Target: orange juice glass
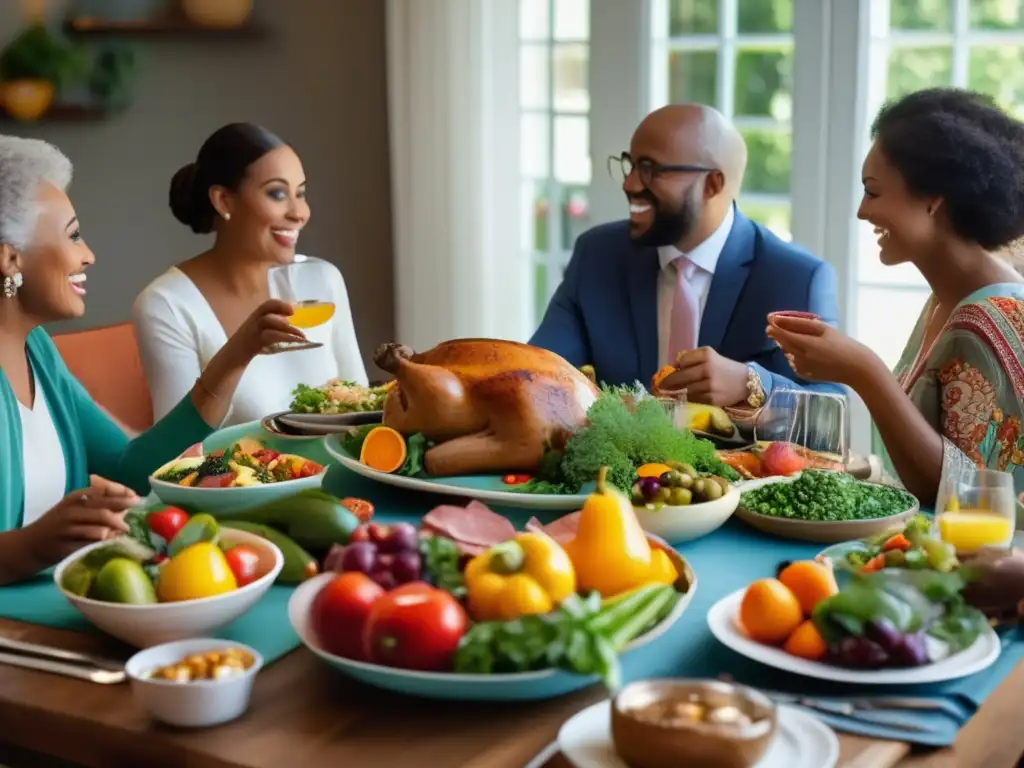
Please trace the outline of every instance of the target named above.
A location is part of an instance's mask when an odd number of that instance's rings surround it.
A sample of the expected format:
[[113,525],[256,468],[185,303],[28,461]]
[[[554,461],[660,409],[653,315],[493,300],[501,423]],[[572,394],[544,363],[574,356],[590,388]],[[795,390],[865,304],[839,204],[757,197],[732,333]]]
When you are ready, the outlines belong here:
[[1014,535],[1016,520],[1016,498],[1012,477],[1009,473],[979,469],[969,469],[956,476],[947,478],[936,505],[936,526],[939,537],[954,546],[959,556],[971,556],[984,547],[1006,547],[1010,545]]

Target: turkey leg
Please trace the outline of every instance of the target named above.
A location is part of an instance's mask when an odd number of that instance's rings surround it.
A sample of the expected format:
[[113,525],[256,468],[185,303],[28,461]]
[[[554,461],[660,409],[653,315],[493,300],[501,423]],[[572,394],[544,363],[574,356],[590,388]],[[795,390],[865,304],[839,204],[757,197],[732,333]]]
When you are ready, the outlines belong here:
[[424,455],[425,470],[429,476],[446,477],[479,474],[490,474],[532,470],[538,465],[543,453],[543,446],[510,441],[506,438],[501,439],[492,433],[486,431],[452,439],[431,448]]

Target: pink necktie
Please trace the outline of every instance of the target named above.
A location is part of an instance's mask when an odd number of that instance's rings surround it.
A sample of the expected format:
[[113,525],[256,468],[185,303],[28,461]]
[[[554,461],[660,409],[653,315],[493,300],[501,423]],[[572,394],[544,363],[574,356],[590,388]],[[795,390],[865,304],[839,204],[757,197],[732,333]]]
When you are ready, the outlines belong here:
[[699,325],[699,297],[691,281],[696,266],[684,255],[680,255],[673,263],[677,270],[676,289],[672,308],[668,364],[674,364],[679,353],[694,349],[697,345]]

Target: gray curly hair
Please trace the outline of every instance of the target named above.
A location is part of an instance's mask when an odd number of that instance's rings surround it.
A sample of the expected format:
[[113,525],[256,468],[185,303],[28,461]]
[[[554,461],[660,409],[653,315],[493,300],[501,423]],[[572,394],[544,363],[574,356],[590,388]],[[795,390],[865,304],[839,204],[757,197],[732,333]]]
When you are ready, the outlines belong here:
[[72,163],[58,148],[42,140],[0,135],[0,244],[8,244],[22,250],[30,246],[39,213],[37,198],[38,187],[46,181],[63,190],[69,185],[72,177]]

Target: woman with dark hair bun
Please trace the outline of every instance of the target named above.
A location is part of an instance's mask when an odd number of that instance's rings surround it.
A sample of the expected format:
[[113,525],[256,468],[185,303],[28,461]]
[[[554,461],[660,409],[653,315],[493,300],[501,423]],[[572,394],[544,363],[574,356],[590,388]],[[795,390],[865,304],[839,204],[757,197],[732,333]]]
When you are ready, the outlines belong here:
[[876,427],[876,449],[905,486],[927,505],[936,499],[942,475],[953,476],[974,466],[1013,473],[1017,492],[1024,491],[1024,281],[1012,263],[1024,232],[1024,125],[982,95],[957,89],[943,88],[918,91],[883,107],[872,128],[873,144],[861,169],[864,193],[857,216],[875,226],[883,265],[912,264],[926,279],[932,292],[893,374],[872,351],[835,329],[812,320],[786,317],[770,318],[768,333],[786,351],[800,376],[850,385],[866,403]]
[[[296,242],[310,215],[303,167],[295,151],[277,136],[256,124],[241,123],[224,126],[210,136],[202,146],[195,161],[183,167],[172,177],[169,202],[173,215],[197,234],[215,234],[211,248],[167,271],[147,286],[134,303],[133,318],[157,419],[172,408],[241,321],[269,296],[268,271],[271,267],[314,259],[295,253]],[[296,384],[318,385],[337,378],[366,385],[367,377],[354,329],[346,286],[340,271],[326,262],[318,263],[328,275],[335,312],[330,320],[307,333],[314,341],[322,342],[322,347],[259,357],[249,366],[235,393],[225,425],[247,422],[287,408]]]

